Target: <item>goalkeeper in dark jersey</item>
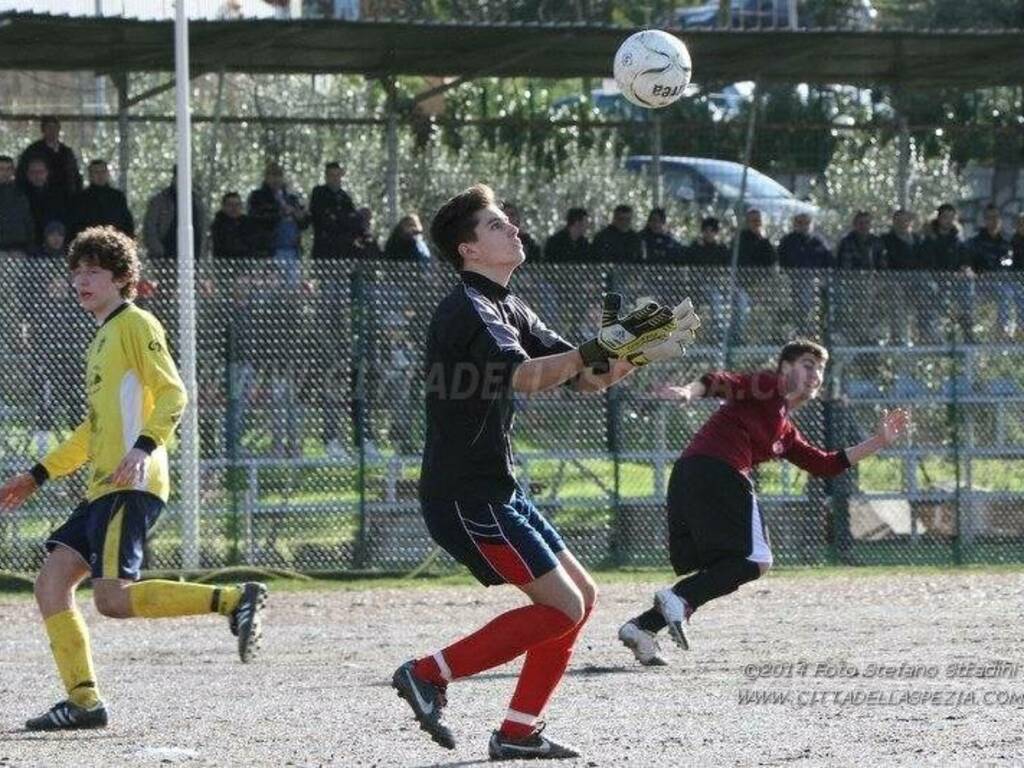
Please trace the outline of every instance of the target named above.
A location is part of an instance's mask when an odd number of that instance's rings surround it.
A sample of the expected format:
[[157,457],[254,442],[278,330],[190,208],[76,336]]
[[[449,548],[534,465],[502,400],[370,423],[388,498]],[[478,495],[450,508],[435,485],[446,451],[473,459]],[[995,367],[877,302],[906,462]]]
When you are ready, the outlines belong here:
[[768,532],[754,490],[751,474],[756,465],[774,459],[785,459],[816,476],[834,476],[891,444],[908,427],[908,414],[900,409],[885,414],[874,437],[841,451],[825,451],[807,442],[790,420],[791,413],[818,395],[828,359],[827,349],[813,342],[798,339],[782,347],[776,369],[749,374],[713,371],[683,387],[666,387],[665,394],[684,403],[700,398],[716,398],[724,402],[703,426],[674,465],[668,488],[669,555],[676,574],[687,575],[672,587],[655,592],[653,608],[628,621],[619,629],[619,638],[644,666],[665,665],[655,635],[666,626],[675,643],[686,650],[690,646],[685,627],[692,613],[709,601],[730,593],[767,572],[773,561]]
[[267,594],[264,585],[253,583],[228,588],[159,580],[139,581],[145,537],[165,505],[169,493],[168,444],[186,405],[186,392],[168,348],[163,328],[152,315],[131,303],[141,274],[134,241],[109,226],[86,229],[72,242],[68,258],[74,291],[82,308],[94,317],[98,328],[86,356],[87,415],[71,435],[27,472],[17,475],[0,488],[0,509],[14,510],[47,480],[69,474],[88,465],[87,497],[46,541],[47,557],[36,580],[35,594],[67,698],[25,724],[29,730],[57,730],[106,727],[109,718],[97,685],[88,632],[74,599],[76,587],[91,575],[96,609],[111,618],[155,618],[217,613],[228,617],[243,663],[251,659],[259,644],[261,611]]

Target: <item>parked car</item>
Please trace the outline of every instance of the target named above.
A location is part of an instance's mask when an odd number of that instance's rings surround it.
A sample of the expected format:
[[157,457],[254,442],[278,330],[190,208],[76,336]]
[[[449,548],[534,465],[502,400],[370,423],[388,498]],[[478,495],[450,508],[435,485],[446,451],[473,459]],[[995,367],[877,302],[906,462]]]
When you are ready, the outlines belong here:
[[[698,211],[712,211],[723,213],[734,209],[739,199],[743,167],[740,163],[717,159],[673,156],[664,156],[661,160],[663,190],[665,195],[692,206]],[[777,225],[788,226],[791,218],[798,213],[807,213],[816,218],[820,212],[817,206],[797,199],[789,190],[768,176],[752,168],[748,168],[743,208],[760,208],[767,221]],[[624,165],[629,171],[645,174],[651,172],[652,159],[650,155],[628,157]]]

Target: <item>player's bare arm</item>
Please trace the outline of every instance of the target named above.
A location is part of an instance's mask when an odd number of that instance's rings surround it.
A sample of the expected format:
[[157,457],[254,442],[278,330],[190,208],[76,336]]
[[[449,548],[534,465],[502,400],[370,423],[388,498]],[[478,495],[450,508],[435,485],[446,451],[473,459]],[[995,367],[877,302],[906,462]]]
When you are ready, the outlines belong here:
[[846,455],[851,465],[855,464],[885,449],[901,437],[908,429],[910,422],[909,413],[903,409],[896,409],[884,413],[881,419],[876,433],[866,441],[850,447],[845,450]]

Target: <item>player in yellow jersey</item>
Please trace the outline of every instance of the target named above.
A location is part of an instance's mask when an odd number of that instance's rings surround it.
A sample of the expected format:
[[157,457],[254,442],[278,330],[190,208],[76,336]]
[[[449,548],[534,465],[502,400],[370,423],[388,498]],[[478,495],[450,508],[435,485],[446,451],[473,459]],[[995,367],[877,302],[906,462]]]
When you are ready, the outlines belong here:
[[99,328],[88,350],[86,363],[87,417],[66,440],[39,461],[30,471],[15,476],[0,489],[0,509],[14,510],[48,479],[68,475],[87,463],[89,470],[87,497],[46,542],[48,554],[35,583],[35,595],[68,698],[25,724],[30,731],[105,727],[109,716],[98,691],[87,630],[73,596],[79,583],[91,574],[96,609],[111,618],[154,618],[216,613],[227,616],[243,663],[251,660],[258,647],[266,587],[255,582],[228,588],[159,580],[138,581],[146,535],[164,507],[169,494],[168,445],[186,404],[186,392],[167,347],[164,329],[152,315],[132,304],[141,272],[134,241],[109,226],[86,229],[70,244],[69,261],[73,287],[81,306],[94,317]]

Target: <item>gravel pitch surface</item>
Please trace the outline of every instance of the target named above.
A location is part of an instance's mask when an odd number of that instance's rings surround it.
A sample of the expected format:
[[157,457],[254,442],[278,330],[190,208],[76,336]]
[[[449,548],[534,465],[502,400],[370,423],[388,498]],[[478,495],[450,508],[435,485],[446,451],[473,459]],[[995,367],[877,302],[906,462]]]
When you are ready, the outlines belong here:
[[[662,640],[671,667],[641,669],[614,637],[619,623],[650,603],[653,582],[604,585],[600,605],[546,716],[549,735],[580,750],[579,766],[865,765],[970,765],[1020,763],[1024,758],[1024,666],[1020,619],[1022,574],[969,572],[770,576],[700,610],[691,624],[693,650],[686,654]],[[511,590],[435,586],[404,589],[333,590],[271,593],[262,656],[248,667],[239,663],[225,623],[221,618],[120,622],[99,617],[86,605],[103,697],[109,704],[113,724],[105,731],[51,735],[24,732],[20,724],[62,696],[44,635],[31,600],[0,595],[0,766],[466,766],[486,763],[488,733],[500,721],[513,687],[518,663],[450,686],[448,717],[460,743],[449,753],[430,742],[388,684],[395,666],[415,654],[434,649],[520,602]],[[741,703],[742,696],[775,698]]]

